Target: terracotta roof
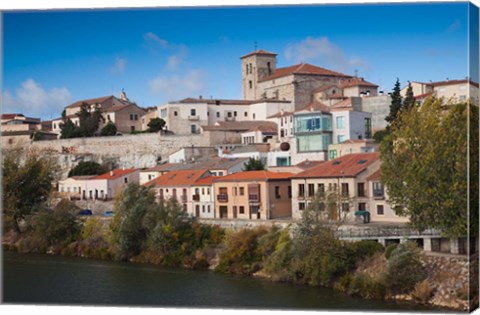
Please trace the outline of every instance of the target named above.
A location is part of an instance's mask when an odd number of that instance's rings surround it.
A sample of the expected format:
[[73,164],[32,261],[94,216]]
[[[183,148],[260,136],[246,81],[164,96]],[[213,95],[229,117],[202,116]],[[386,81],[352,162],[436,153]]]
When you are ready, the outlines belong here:
[[338,88],[338,86],[334,85],[324,85],[326,86],[322,86],[315,90],[313,91],[316,92],[322,92],[329,89],[334,88]]
[[256,101],[246,100],[222,99],[213,99],[193,98],[187,98],[177,101],[171,102],[169,103],[180,104],[193,104],[195,103],[206,104],[231,105],[249,105]]
[[294,112],[297,113],[305,111],[320,111],[325,113],[329,113],[330,111],[330,107],[320,102],[316,101],[315,101],[308,104],[304,107]]
[[273,74],[264,78],[258,81],[263,81],[270,80],[281,77],[294,74],[311,75],[316,75],[329,76],[350,78],[351,76],[323,68],[306,63],[299,64],[283,68],[279,68],[275,70]]
[[232,174],[220,177],[214,178],[213,182],[234,181],[258,181],[282,179],[286,180],[290,178],[293,174],[284,172],[274,172],[263,170],[258,171],[247,171],[239,172]]
[[413,97],[418,100],[419,99],[424,99],[434,94],[432,93],[434,92],[428,92],[430,93],[426,93],[419,95]]
[[252,55],[271,55],[275,56],[278,54],[270,52],[263,50],[259,49],[261,50],[256,50],[240,57],[240,59],[242,59]]
[[243,164],[248,161],[248,158],[224,158],[217,157],[213,158],[210,158],[207,160],[196,161],[191,163],[168,163],[156,166],[142,171],[145,172],[153,172],[151,171],[165,172],[183,170],[194,170],[198,169],[209,170],[217,170],[228,169],[234,166],[239,164]]
[[279,112],[273,115],[266,117],[269,118],[277,118],[291,115],[295,112],[282,111],[284,112]]
[[115,97],[113,95],[107,96],[89,99],[77,101],[65,107],[68,108],[72,108],[79,107],[84,103],[86,103],[90,105],[93,104],[97,104],[102,103],[109,99]]
[[278,132],[278,128],[276,124],[270,124],[266,125],[262,125],[254,127],[248,130],[249,131],[259,131],[263,133],[272,133],[277,134]]
[[198,179],[194,184],[196,186],[211,186],[213,183],[214,176],[209,176]]
[[23,114],[1,114],[1,119],[12,119],[18,116],[25,117]]
[[270,144],[268,143],[257,143],[253,144],[243,145],[236,146],[232,149],[227,152],[230,154],[234,154],[252,152],[256,152],[265,153],[269,152],[270,148]]
[[304,161],[299,163],[294,166],[304,169],[309,169],[313,167],[315,167],[321,164],[325,163],[325,161],[314,161],[306,160]]
[[374,173],[367,177],[367,180],[370,181],[377,181],[381,179],[380,172],[380,170],[375,171]]
[[429,83],[429,85],[438,86],[449,85],[465,83],[469,83],[477,87],[480,85],[478,83],[471,80],[466,79],[462,79],[460,80],[449,80],[433,82]]
[[96,179],[94,180],[101,179],[114,180],[131,173],[137,171],[137,169],[133,168],[129,168],[131,169],[116,169],[100,175],[93,178],[91,179]]
[[124,105],[120,105],[108,107],[107,109],[101,111],[105,113],[116,112],[127,109],[132,108],[136,108],[144,112],[145,112],[145,110],[141,108],[136,105],[132,104],[128,104]]
[[227,131],[240,132],[244,132],[256,127],[263,126],[271,126],[271,128],[277,128],[277,124],[273,122],[269,121],[258,121],[252,120],[254,121],[241,121],[223,122],[219,122],[214,125],[210,126],[202,126],[203,131]]
[[336,177],[354,177],[366,169],[371,164],[379,159],[380,155],[377,151],[373,153],[363,153],[349,154],[330,161],[328,161],[316,167],[307,170],[301,173],[292,176],[292,178],[323,178]]
[[350,98],[348,98],[335,104],[331,106],[332,109],[347,108],[353,107],[352,106],[352,99]]
[[353,78],[345,80],[342,81],[341,86],[343,88],[345,88],[357,86],[361,86],[378,87],[378,85],[372,83],[364,80],[365,79],[361,78],[355,77],[357,78]]
[[165,187],[186,186],[190,186],[194,184],[198,180],[202,178],[205,174],[209,174],[208,170],[203,169],[201,170],[181,170],[171,171],[148,182],[143,185],[148,186],[155,185],[155,187]]
[[69,177],[69,178],[77,180],[85,180],[92,179],[96,177],[96,175],[80,175],[78,176],[73,176]]

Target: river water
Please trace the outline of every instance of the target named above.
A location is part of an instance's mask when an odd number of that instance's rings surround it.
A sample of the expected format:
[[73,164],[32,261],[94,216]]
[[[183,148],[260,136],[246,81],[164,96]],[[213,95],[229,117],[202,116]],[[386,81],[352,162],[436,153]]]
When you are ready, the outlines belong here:
[[259,309],[278,309],[355,310],[436,311],[424,306],[387,301],[365,300],[340,294],[330,289],[310,287],[280,283],[246,277],[227,275],[204,271],[193,271],[178,269],[171,269],[148,265],[118,262],[102,261],[56,256],[3,252],[3,303],[14,304],[103,305],[155,306]]

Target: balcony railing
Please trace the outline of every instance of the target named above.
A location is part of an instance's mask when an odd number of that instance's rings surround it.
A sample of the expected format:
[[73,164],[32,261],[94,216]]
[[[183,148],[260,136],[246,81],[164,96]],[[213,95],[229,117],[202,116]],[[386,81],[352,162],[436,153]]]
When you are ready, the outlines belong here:
[[218,194],[217,197],[217,201],[222,202],[228,202],[228,194]]
[[227,115],[225,118],[225,121],[234,121],[237,119],[233,116],[229,117]]
[[199,201],[200,199],[200,195],[199,194],[196,194],[192,195],[192,200],[195,201]]
[[249,201],[254,202],[259,202],[260,198],[259,200],[259,195],[257,194],[249,194],[248,197],[249,197]]
[[373,190],[373,195],[374,199],[382,199],[386,198],[384,196],[384,190]]
[[188,118],[188,120],[193,121],[198,121],[199,119],[199,115],[189,115]]

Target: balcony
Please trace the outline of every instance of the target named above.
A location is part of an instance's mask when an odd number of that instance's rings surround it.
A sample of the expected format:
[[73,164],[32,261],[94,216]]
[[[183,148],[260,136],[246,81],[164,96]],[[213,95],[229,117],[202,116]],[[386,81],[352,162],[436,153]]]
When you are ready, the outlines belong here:
[[217,201],[220,202],[228,202],[228,194],[222,193],[224,194],[218,194],[217,197]]
[[199,115],[189,115],[188,118],[188,120],[193,121],[198,121],[199,119]]
[[237,119],[233,116],[229,117],[227,115],[225,118],[225,121],[234,121]]
[[249,202],[259,202],[260,200],[259,195],[257,194],[249,194],[248,196]]
[[193,196],[192,194],[192,200],[194,201],[198,201],[196,202],[200,201],[200,195],[198,194],[194,194]]
[[185,203],[186,201],[187,203],[187,195],[181,195],[181,202]]

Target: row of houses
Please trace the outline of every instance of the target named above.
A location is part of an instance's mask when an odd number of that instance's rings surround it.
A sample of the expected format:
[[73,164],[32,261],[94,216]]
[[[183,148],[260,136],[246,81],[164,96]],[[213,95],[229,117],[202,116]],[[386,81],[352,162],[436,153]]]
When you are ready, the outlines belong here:
[[299,219],[306,208],[313,202],[324,208],[326,217],[331,220],[341,220],[354,221],[361,215],[369,214],[371,222],[407,222],[406,218],[397,216],[388,201],[388,197],[381,181],[379,173],[380,164],[379,153],[356,153],[345,155],[327,162],[315,161],[296,166],[255,171],[238,171],[238,166],[244,164],[246,160],[236,160],[220,159],[210,164],[202,163],[186,166],[180,163],[171,163],[153,168],[142,170],[133,169],[115,170],[98,176],[88,177],[71,177],[59,183],[59,192],[71,198],[109,200],[122,191],[127,183],[136,182],[153,190],[158,201],[175,199],[190,216],[200,218],[259,220],[286,219]]

